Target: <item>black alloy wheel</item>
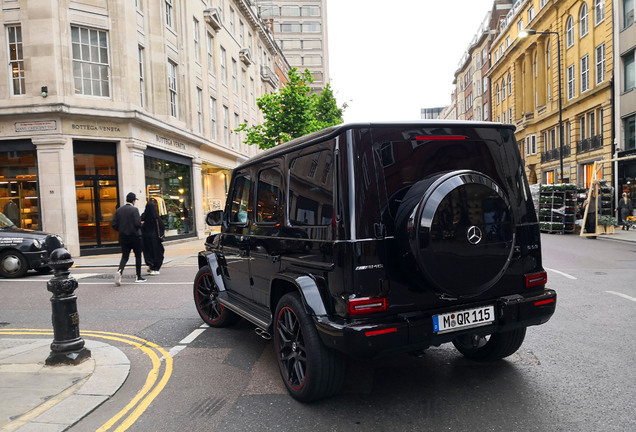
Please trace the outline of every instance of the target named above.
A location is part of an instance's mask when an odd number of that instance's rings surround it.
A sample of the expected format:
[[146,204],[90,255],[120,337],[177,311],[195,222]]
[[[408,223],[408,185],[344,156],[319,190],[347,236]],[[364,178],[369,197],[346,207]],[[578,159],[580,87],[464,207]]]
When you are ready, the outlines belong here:
[[459,336],[453,340],[453,344],[459,352],[470,359],[482,362],[487,362],[496,361],[514,354],[520,347],[524,340],[526,332],[526,327],[502,333],[496,333],[491,335],[485,336],[474,334],[468,334]]
[[198,312],[202,319],[209,325],[213,327],[226,327],[236,323],[240,320],[240,316],[224,307],[218,300],[219,291],[209,266],[203,266],[196,275],[193,290],[195,304]]
[[345,364],[344,359],[340,353],[327,349],[320,339],[314,324],[312,320],[305,311],[299,294],[295,292],[284,295],[279,302],[276,313],[274,344],[281,375],[290,394],[296,399],[303,402],[308,402],[327,397],[339,392],[344,381],[344,372]]
[[12,250],[8,250],[0,253],[0,276],[7,278],[20,278],[27,274],[28,268],[28,264],[26,258],[19,252]]

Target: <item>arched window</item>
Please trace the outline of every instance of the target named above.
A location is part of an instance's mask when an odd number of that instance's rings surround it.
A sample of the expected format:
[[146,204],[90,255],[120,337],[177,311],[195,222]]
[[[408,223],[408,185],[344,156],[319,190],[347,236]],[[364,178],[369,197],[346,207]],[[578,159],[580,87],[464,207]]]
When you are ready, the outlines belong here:
[[511,96],[512,94],[512,82],[511,75],[509,72],[508,77],[508,96]]
[[498,83],[496,86],[496,102],[498,106],[500,103],[500,89]]
[[573,17],[569,16],[566,22],[566,44],[567,48],[570,48],[574,43],[574,24]]
[[603,0],[595,0],[594,6],[594,10],[595,26],[604,21],[605,15],[605,1]]
[[587,5],[584,1],[583,3],[580,10],[579,18],[580,34],[580,38],[583,38],[588,32],[588,9]]
[[502,94],[502,101],[506,99],[506,84],[505,77],[502,81],[502,88],[501,86]]

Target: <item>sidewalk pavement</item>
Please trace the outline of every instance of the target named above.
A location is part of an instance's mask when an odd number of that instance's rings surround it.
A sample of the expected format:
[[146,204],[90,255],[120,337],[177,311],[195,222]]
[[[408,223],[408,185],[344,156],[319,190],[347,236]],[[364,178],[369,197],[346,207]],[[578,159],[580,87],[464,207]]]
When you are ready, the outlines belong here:
[[[91,352],[91,358],[77,366],[46,366],[44,363],[50,352],[50,339],[0,338],[0,431],[39,432],[65,431],[110,398],[124,383],[129,373],[130,363],[124,353],[114,346],[92,340],[86,340],[86,346]],[[203,249],[204,240],[195,238],[180,242],[166,243],[165,263],[177,265],[188,260],[195,260],[199,251]],[[74,258],[74,268],[103,267],[114,272],[120,260],[120,254],[110,254],[79,257]],[[636,229],[625,231],[616,228],[615,234],[603,234],[596,238],[602,240],[636,242]]]
[[[69,428],[109,399],[126,382],[130,369],[130,361],[121,350],[106,343],[85,339],[85,345],[91,352],[91,358],[78,365],[46,366],[45,362],[51,351],[50,346],[54,339],[34,339],[19,335],[8,337],[12,333],[0,327],[0,432],[60,432]],[[198,251],[203,250],[204,240],[196,238],[184,241],[166,242],[164,263],[176,265],[195,262]],[[114,272],[119,263],[120,254],[101,255],[73,257],[74,264],[73,268],[98,267],[108,268],[106,272]],[[126,270],[134,272],[134,255],[129,260]]]

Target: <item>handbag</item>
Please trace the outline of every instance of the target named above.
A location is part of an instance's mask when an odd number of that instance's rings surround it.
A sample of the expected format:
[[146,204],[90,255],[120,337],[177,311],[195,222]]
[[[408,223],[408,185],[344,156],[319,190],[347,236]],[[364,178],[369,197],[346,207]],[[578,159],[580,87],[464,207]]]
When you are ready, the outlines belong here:
[[158,219],[155,219],[156,224],[157,228],[157,234],[160,241],[163,242],[165,239],[165,232],[164,234],[160,234],[160,230],[159,226]]

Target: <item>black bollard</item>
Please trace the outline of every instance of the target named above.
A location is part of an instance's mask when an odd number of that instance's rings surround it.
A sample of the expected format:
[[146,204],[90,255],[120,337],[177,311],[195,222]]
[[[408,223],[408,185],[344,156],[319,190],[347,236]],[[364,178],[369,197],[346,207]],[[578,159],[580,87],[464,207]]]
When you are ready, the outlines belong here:
[[84,347],[85,343],[79,333],[79,315],[77,311],[77,298],[74,292],[78,285],[77,280],[71,276],[69,269],[74,263],[69,252],[63,248],[59,248],[52,251],[49,265],[54,271],[54,277],[47,284],[47,290],[53,293],[51,300],[52,307],[52,321],[54,333],[54,339],[51,345],[51,352],[46,361],[46,365],[76,365],[91,357],[91,351]]

